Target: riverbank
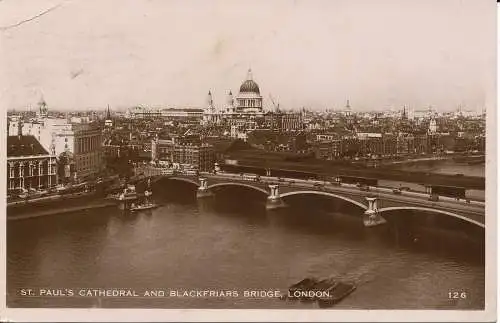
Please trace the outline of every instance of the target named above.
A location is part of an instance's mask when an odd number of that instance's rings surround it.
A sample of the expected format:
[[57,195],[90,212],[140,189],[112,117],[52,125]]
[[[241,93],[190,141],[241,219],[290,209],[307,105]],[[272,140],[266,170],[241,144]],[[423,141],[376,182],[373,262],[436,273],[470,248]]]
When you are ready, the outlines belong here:
[[391,165],[404,164],[421,162],[432,161],[451,160],[452,160],[452,157],[440,156],[436,156],[432,157],[428,157],[418,158],[403,160],[398,160],[383,162],[380,164],[387,165]]
[[45,210],[34,210],[28,214],[21,214],[9,215],[7,211],[7,220],[10,221],[27,219],[44,216],[52,215],[61,214],[85,210],[95,209],[116,206],[116,202],[112,201],[105,200],[94,203],[78,205],[79,206],[56,208]]
[[486,157],[483,155],[471,156],[451,155],[447,155],[445,156],[433,156],[427,157],[417,158],[402,160],[389,161],[380,163],[383,165],[390,165],[407,164],[423,162],[440,161],[446,160],[462,162],[475,162]]
[[[467,176],[464,171],[458,171],[453,174],[436,174],[428,170],[410,171],[401,165],[409,165],[411,164],[380,165],[376,167],[368,167],[362,164],[356,164],[353,162],[312,159],[305,161],[290,161],[284,160],[282,155],[256,150],[241,150],[227,153],[224,162],[220,162],[221,169],[228,172],[245,173],[252,173],[262,175],[266,174],[266,169],[271,169],[272,175],[285,177],[302,176],[303,178],[323,176],[350,176],[371,178],[431,185],[441,185],[445,183],[450,186],[463,187],[467,189],[485,190],[485,180],[484,176]],[[422,156],[419,158],[445,157],[451,161],[459,156],[458,154],[441,156]]]

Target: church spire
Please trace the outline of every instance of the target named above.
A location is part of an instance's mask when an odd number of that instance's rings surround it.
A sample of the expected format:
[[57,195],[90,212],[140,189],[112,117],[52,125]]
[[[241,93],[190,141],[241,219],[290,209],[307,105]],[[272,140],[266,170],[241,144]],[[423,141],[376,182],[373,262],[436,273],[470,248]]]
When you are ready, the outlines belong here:
[[213,107],[213,99],[211,91],[209,90],[207,97],[207,104],[209,107]]
[[106,118],[107,120],[111,120],[110,109],[109,105],[108,103],[107,109],[107,113]]

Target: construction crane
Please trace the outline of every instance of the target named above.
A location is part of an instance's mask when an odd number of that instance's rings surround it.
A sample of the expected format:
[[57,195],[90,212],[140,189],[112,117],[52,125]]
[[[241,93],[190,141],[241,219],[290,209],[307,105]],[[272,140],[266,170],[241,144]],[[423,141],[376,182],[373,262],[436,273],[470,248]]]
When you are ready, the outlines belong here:
[[276,104],[271,94],[269,94],[269,97],[274,106],[275,110],[275,112],[279,112],[279,104],[280,103]]

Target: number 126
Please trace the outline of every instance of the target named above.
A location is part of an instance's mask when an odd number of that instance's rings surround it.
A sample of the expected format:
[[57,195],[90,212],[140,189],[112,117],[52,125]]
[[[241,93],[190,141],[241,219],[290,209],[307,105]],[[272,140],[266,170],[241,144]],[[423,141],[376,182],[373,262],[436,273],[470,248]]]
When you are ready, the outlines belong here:
[[453,292],[448,292],[448,298],[451,299],[466,299],[467,297],[467,293],[465,292],[461,292],[455,291]]

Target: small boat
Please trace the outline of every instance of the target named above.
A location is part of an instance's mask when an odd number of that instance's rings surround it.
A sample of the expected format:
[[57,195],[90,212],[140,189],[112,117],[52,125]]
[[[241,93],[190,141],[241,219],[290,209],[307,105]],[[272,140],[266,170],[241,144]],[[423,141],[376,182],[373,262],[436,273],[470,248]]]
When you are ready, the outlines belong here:
[[143,204],[135,205],[131,206],[130,210],[131,212],[135,212],[140,211],[153,209],[158,207],[158,205],[153,203],[149,203],[147,204]]
[[319,296],[323,293],[332,293],[333,289],[337,286],[338,282],[332,278],[327,278],[319,281],[311,287],[307,289],[307,292],[309,292],[309,295],[300,297],[301,302],[311,302],[317,300],[322,296]]
[[28,198],[28,194],[26,193],[20,193],[18,196],[19,198],[24,199]]
[[339,302],[350,294],[356,289],[356,285],[354,283],[344,282],[338,282],[330,293],[329,297],[322,297],[316,300],[320,308],[324,308],[331,307]]
[[339,283],[335,280],[332,278],[328,278],[320,281],[315,285],[313,286],[312,290],[314,291],[329,292],[331,293],[336,287]]

